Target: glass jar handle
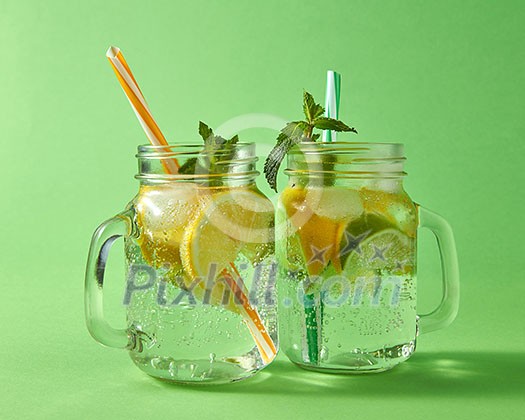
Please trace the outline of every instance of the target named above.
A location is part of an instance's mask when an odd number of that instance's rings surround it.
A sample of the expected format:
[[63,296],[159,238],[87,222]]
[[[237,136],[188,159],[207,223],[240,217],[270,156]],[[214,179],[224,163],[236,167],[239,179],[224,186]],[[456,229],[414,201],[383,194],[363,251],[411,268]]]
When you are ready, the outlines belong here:
[[443,297],[438,307],[428,314],[419,315],[419,332],[424,333],[434,331],[450,325],[457,315],[459,304],[459,268],[454,237],[452,229],[446,220],[437,214],[417,204],[419,219],[419,227],[429,229],[436,236],[441,261],[443,292]]
[[103,306],[103,296],[104,276],[106,264],[111,247],[116,240],[131,233],[131,219],[127,213],[122,213],[101,224],[94,233],[91,242],[88,258],[85,279],[85,315],[87,327],[93,338],[100,343],[107,346],[117,348],[129,348],[132,339],[126,329],[116,329],[110,326],[104,317]]

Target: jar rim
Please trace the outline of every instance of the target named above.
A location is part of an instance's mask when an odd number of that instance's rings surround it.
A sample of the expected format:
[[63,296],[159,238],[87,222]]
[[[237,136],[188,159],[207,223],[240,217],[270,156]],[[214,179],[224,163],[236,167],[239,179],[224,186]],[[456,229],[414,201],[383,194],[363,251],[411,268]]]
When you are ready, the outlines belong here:
[[403,167],[406,160],[404,153],[404,145],[400,143],[344,142],[302,142],[293,147],[288,155],[288,168],[283,172],[289,176],[306,176],[311,179],[328,177],[345,178],[381,178],[396,179],[403,178],[406,174]]
[[[204,149],[204,145],[201,140],[199,144],[197,141],[194,143],[175,143],[177,144],[170,143],[166,145],[161,145],[143,144],[138,146],[136,157],[139,158],[163,158],[180,155],[194,155],[202,153]],[[238,142],[233,145],[235,150],[241,150],[247,153],[247,157],[255,156],[255,142]],[[221,148],[216,151],[221,151]]]
[[[256,163],[258,159],[256,152],[256,144],[252,142],[240,142],[211,150],[206,150],[205,146],[201,140],[200,142],[159,145],[144,144],[138,146],[136,157],[138,161],[139,170],[135,178],[147,182],[189,181],[200,182],[204,181],[247,183],[253,181],[259,173],[256,169]],[[214,170],[210,172],[209,161],[205,158],[210,155],[221,156],[220,162],[215,162]],[[168,162],[177,164],[177,170],[171,172],[165,170]],[[189,172],[179,173],[178,168],[190,162]]]
[[404,144],[396,142],[338,142],[303,142],[299,143],[290,150],[290,154],[296,155],[299,154],[373,154],[378,154],[385,158],[404,158]]

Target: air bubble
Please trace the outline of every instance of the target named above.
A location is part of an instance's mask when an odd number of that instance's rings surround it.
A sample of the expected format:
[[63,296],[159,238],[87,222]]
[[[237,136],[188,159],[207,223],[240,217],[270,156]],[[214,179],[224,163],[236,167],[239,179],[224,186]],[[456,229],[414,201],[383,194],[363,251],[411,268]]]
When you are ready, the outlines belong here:
[[327,347],[325,346],[321,346],[321,348],[319,354],[321,360],[325,361],[327,360],[329,356],[329,352]]

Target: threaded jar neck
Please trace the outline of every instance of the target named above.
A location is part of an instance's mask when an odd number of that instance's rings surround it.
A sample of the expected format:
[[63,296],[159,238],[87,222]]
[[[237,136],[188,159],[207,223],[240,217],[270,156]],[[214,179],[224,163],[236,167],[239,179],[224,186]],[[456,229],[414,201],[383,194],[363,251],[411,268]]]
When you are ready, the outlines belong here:
[[295,175],[322,176],[328,174],[341,178],[403,178],[406,174],[404,167],[405,158],[402,143],[365,143],[343,142],[326,142],[322,143],[312,142],[304,142],[295,146],[288,154],[288,167],[284,172],[291,177]]
[[137,155],[138,163],[138,174],[134,177],[144,184],[174,182],[193,182],[205,185],[244,185],[253,183],[259,173],[256,169],[255,143],[240,143],[214,149],[213,152],[206,150],[203,144],[196,144],[187,143],[182,144],[162,146],[146,145],[139,146]]
[[399,143],[334,142],[304,142],[297,145],[288,153],[286,174],[291,184],[326,186],[342,185],[365,186],[373,186],[379,182],[390,185],[394,188],[402,187],[402,181],[406,174],[404,167],[405,158],[403,145]]

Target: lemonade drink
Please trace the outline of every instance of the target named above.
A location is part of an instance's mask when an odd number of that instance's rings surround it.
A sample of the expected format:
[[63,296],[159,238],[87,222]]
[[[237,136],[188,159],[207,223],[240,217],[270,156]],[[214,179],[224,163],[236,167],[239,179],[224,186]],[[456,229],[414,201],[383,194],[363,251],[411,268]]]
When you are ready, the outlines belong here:
[[[92,237],[86,272],[85,294],[87,327],[92,336],[103,345],[127,350],[136,365],[151,376],[179,383],[226,383],[251,377],[275,359],[278,347],[275,297],[274,210],[272,203],[259,191],[255,183],[257,175],[254,143],[240,143],[236,136],[228,140],[214,134],[202,121],[199,129],[205,144],[151,145],[138,146],[139,173],[135,176],[140,182],[139,192],[122,212],[102,223]],[[126,284],[123,303],[126,307],[127,327],[122,329],[115,328],[108,323],[104,314],[105,269],[109,251],[118,238],[124,238],[126,261]],[[169,166],[177,166],[177,172],[165,171]]]
[[[400,177],[383,180],[381,175],[364,177],[357,173],[348,177],[349,160],[337,155],[323,155],[322,150],[319,156],[291,154],[288,186],[282,191],[277,212],[277,256],[279,268],[278,286],[281,347],[292,361],[306,368],[347,372],[378,371],[387,369],[409,357],[415,349],[416,328],[416,272],[415,267],[417,214],[415,206],[403,189]],[[322,179],[313,175],[325,172]],[[355,167],[360,166],[351,158]]]

